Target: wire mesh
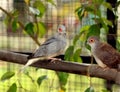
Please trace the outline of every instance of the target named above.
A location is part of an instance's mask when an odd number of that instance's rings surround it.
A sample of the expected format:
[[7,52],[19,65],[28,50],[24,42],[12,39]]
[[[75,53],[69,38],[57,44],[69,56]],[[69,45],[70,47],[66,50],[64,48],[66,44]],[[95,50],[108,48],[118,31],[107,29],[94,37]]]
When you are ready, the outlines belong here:
[[[57,8],[52,6],[51,4],[46,3],[46,1],[42,1],[47,5],[47,11],[42,20],[46,25],[47,27],[47,32],[44,38],[40,38],[41,43],[48,37],[53,34],[56,30],[57,29],[57,25],[61,23],[65,23],[67,27],[68,36],[69,42],[68,46],[69,45],[71,44],[71,41],[76,33],[80,30],[81,27],[85,25],[89,25],[93,23],[94,22],[88,19],[93,16],[89,15],[80,23],[77,17],[74,12],[75,12],[75,9],[80,6],[80,2],[84,1],[82,0],[54,0],[57,6]],[[6,92],[11,85],[12,83],[17,82],[17,83],[19,86],[17,90],[17,92],[58,92],[59,88],[60,90],[60,86],[58,80],[58,79],[54,71],[49,70],[41,69],[36,70],[35,68],[31,67],[29,67],[28,70],[30,74],[29,78],[28,76],[24,74],[19,76],[19,79],[21,83],[19,83],[18,78],[18,76],[15,77],[8,81],[2,82],[0,82],[0,92]],[[16,32],[12,32],[9,26],[6,26],[4,22],[5,22],[5,20],[4,13],[0,11],[0,49],[12,51],[30,52],[34,51],[35,48],[36,50],[36,45],[34,41],[28,36],[26,34],[22,33],[22,30],[20,29]],[[84,92],[86,88],[88,88],[90,85],[90,81],[89,77],[82,76],[80,75],[70,74],[68,81],[66,85],[66,92]],[[18,9],[21,14],[20,13],[19,20],[20,20],[24,23],[27,23],[28,21],[32,21],[32,18],[27,15],[26,7],[24,1],[22,0],[18,0],[20,2],[16,2],[17,0],[1,0],[0,3],[0,7],[2,7],[8,11],[10,11],[15,8]],[[13,71],[17,72],[17,70],[23,65],[14,64],[1,61],[0,64],[0,76],[7,71]],[[105,89],[104,84],[104,80],[96,78],[92,78],[92,85],[95,89],[95,92],[100,92]],[[37,84],[35,82],[39,76],[43,76],[41,75],[47,75],[47,77],[42,83],[40,87],[35,85]],[[113,92],[119,92],[116,86],[112,89],[116,90]],[[103,8],[102,12],[105,14],[106,11]],[[7,2],[2,2],[5,1]]]

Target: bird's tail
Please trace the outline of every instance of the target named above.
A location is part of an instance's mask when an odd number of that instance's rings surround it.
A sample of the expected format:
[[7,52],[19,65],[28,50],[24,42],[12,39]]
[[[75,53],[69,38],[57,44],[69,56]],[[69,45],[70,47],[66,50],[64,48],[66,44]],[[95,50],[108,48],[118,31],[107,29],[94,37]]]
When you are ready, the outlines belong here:
[[19,74],[25,70],[28,66],[34,63],[38,60],[40,59],[38,58],[34,58],[36,59],[32,59],[28,60],[28,61],[23,67],[19,69],[18,74]]

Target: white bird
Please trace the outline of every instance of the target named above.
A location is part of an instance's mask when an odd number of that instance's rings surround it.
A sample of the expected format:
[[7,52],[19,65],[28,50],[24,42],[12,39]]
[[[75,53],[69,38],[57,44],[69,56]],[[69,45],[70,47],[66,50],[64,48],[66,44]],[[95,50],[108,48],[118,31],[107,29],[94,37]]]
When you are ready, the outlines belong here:
[[53,57],[57,56],[63,53],[64,50],[67,44],[66,35],[66,27],[63,25],[59,25],[57,31],[57,33],[53,36],[45,41],[32,55],[32,56],[24,66],[20,69],[18,73],[23,71],[30,65],[34,63],[39,60],[49,59],[53,59]]

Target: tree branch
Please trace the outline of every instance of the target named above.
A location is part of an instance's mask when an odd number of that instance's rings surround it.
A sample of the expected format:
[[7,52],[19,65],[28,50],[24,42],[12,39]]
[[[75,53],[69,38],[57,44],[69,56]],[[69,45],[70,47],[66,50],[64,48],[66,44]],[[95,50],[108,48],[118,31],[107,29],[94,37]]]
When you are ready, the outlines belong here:
[[[72,73],[81,75],[85,75],[89,74],[92,77],[96,77],[105,79],[115,81],[115,83],[120,85],[120,72],[116,71],[118,70],[112,69],[107,69],[105,70],[97,65],[84,64],[76,63],[69,62],[65,61],[64,62],[59,60],[52,62],[49,61],[51,60],[43,60],[45,61],[40,61],[33,64],[31,66],[42,68],[47,69],[58,71]],[[0,59],[4,61],[15,63],[21,64],[25,64],[27,61],[27,59],[28,55],[22,54],[17,53],[8,51],[0,50]]]
[[[10,13],[1,7],[0,6],[0,10],[2,10],[6,15],[12,19],[14,19],[14,16]],[[27,34],[33,39],[31,40],[35,41],[35,42],[39,47],[40,45],[40,44],[39,40],[35,37],[34,36],[34,35]],[[22,22],[18,20],[19,21],[17,21],[20,26],[24,31],[25,29],[25,27]]]

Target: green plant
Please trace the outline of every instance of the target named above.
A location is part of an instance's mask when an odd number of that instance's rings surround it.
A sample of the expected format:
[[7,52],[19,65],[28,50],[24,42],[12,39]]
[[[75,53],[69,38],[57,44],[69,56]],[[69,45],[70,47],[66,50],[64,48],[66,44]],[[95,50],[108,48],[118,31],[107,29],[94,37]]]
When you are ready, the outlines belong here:
[[[117,7],[119,6],[120,2],[117,3],[115,8],[112,8],[111,4],[107,2],[104,0],[89,0],[85,1],[85,3],[81,4],[81,6],[76,9],[75,12],[77,15],[81,23],[84,19],[89,19],[87,20],[91,22],[88,24],[83,24],[83,25],[80,29],[78,33],[78,35],[77,33],[73,40],[73,44],[71,46],[70,45],[66,51],[65,55],[65,59],[68,60],[75,62],[83,61],[80,59],[80,55],[83,48],[86,47],[89,49],[91,48],[86,44],[86,41],[89,36],[93,36],[94,35],[99,36],[103,35],[105,36],[107,35],[109,30],[109,26],[112,27],[113,27],[113,23],[109,20],[107,18],[105,13],[101,10],[103,9],[106,13],[107,9],[108,9],[113,12],[113,13],[116,17],[116,21],[117,19],[117,15],[116,10],[117,12]],[[90,87],[85,90],[85,92],[94,92],[94,88],[91,85],[92,81],[90,79],[91,83],[90,81]],[[115,20],[114,22],[116,22]],[[77,52],[77,56],[76,54]]]
[[[88,49],[88,46],[86,44],[86,40],[89,36],[93,35],[100,36],[103,32],[106,35],[108,32],[108,28],[109,30],[108,26],[113,26],[111,21],[110,21],[106,18],[106,14],[102,14],[105,12],[101,11],[101,9],[107,10],[108,9],[112,11],[113,13],[114,11],[111,5],[105,1],[103,0],[89,0],[83,4],[81,4],[81,6],[76,9],[75,12],[78,16],[79,20],[82,22],[83,19],[87,18],[89,22],[90,21],[93,21],[88,24],[83,25],[80,29],[78,33],[78,35],[77,33],[73,40],[73,45],[69,47],[68,48],[66,51],[65,55],[65,59],[69,60],[76,61],[78,57],[73,57],[76,56],[76,53],[80,54],[82,49],[82,48],[87,46]],[[72,56],[69,59],[68,55]],[[80,61],[81,61],[81,59],[77,60]]]
[[[73,40],[73,44],[69,47],[68,48],[65,53],[65,59],[68,60],[78,62],[82,62],[82,60],[79,56],[81,52],[83,47],[85,47],[85,43],[88,36],[89,37],[91,35],[96,35],[100,36],[103,30],[107,35],[108,31],[108,26],[112,26],[112,23],[108,20],[107,20],[105,15],[101,12],[101,8],[102,6],[105,10],[108,9],[114,12],[117,8],[116,7],[114,11],[111,6],[111,5],[103,0],[93,0],[90,2],[92,0],[87,0],[89,1],[87,3],[83,4],[75,10],[75,12],[78,16],[78,17],[81,22],[84,18],[90,16],[88,15],[92,15],[93,16],[88,19],[92,20],[92,24],[86,25],[83,26],[76,35]],[[34,21],[29,21],[25,24],[24,24],[18,19],[19,13],[17,10],[11,11],[13,12],[8,12],[2,8],[0,6],[0,8],[3,12],[7,14],[6,20],[5,21],[6,25],[9,25],[9,23],[12,27],[12,31],[16,33],[17,29],[22,28],[23,32],[24,32],[32,38],[36,43],[36,44],[40,45],[39,41],[38,40],[39,37],[43,37],[46,31],[46,29],[45,24],[41,21],[39,20],[42,18],[46,11],[46,7],[42,1],[35,0],[35,1],[31,6],[30,4],[30,0],[25,0],[27,7],[28,12],[29,12],[32,17]],[[69,74],[60,72],[56,72],[57,76],[59,80],[60,86],[60,91],[65,92],[65,85],[67,84],[68,80]],[[36,78],[34,78],[27,72],[25,74],[30,81],[36,86],[40,86],[41,84],[47,77],[46,75],[43,75]],[[13,77],[15,73],[13,72],[8,72],[4,74],[3,75],[1,78],[2,82],[4,80],[9,80]],[[9,87],[8,92],[17,92],[18,85],[15,80],[15,82]],[[94,92],[94,88],[93,88],[90,83],[90,87],[85,90],[85,92]],[[51,0],[45,0],[48,2],[52,4],[53,5],[55,5],[53,1]],[[19,82],[20,88],[24,89],[25,90],[22,85],[23,84]],[[117,6],[119,6],[120,1],[119,0]],[[77,47],[79,44],[79,48]],[[116,12],[115,13],[116,15]]]
[[[9,12],[10,11],[7,11],[1,7],[0,6],[0,10],[1,10],[7,15],[5,21],[4,21],[7,26],[11,28],[12,32],[17,32],[19,28],[23,33],[24,33],[30,36],[34,42],[38,45],[40,45],[39,38],[44,36],[46,32],[46,28],[45,23],[41,21],[41,20],[45,14],[47,8],[42,0],[34,0],[33,4],[32,2],[31,4],[31,0],[24,0],[26,5],[26,16],[28,16],[32,17],[33,21],[30,21],[30,20],[25,23],[21,22],[19,18],[20,13],[19,11],[15,9]],[[46,79],[46,75],[42,76],[39,76],[37,80],[37,82],[35,81],[34,83],[34,79],[27,71],[26,75],[30,80],[31,78],[32,83],[36,85],[36,83],[39,85],[40,86],[43,80]],[[18,79],[19,84],[16,84],[16,82],[12,84],[9,88],[7,92],[17,92],[18,85],[20,85],[21,88],[24,89],[21,82]],[[13,72],[8,72],[2,75],[4,76],[1,77],[1,81],[10,80],[10,78],[14,76],[16,74]],[[55,2],[54,4],[53,0],[47,0],[45,1],[55,6]]]

